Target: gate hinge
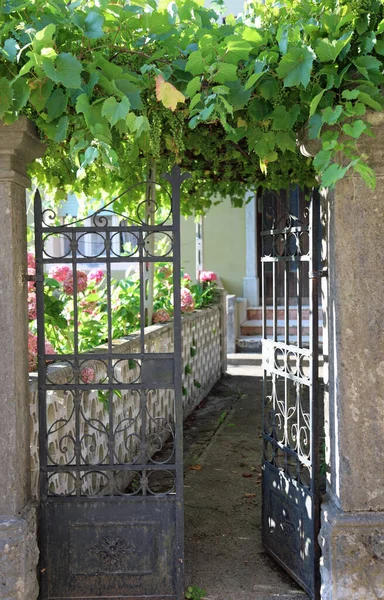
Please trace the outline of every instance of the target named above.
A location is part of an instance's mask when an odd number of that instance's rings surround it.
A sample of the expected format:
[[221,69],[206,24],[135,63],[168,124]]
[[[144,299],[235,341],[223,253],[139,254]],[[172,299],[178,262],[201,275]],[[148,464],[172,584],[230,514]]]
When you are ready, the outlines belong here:
[[311,279],[319,279],[320,277],[320,272],[318,271],[310,271],[308,276],[310,280]]
[[324,267],[321,272],[321,277],[328,277],[328,268],[326,267]]
[[44,276],[42,275],[29,275],[27,274],[23,276],[23,282],[43,282],[44,280]]

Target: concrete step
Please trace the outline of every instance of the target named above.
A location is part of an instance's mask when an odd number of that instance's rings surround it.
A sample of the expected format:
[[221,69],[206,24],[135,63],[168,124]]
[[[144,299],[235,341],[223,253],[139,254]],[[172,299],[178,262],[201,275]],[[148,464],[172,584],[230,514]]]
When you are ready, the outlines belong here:
[[250,352],[243,354],[242,353],[230,354],[227,355],[227,362],[229,366],[235,366],[239,365],[244,366],[261,366],[262,362],[262,353],[254,353]]
[[[262,307],[247,307],[247,320],[262,320]],[[285,309],[282,305],[277,308],[277,319],[285,319]],[[296,320],[297,318],[297,307],[293,306],[289,308],[289,318]],[[302,319],[309,319],[310,312],[309,307],[302,307]],[[266,313],[267,319],[273,319],[273,307],[266,307]],[[322,309],[319,309],[319,321],[322,321]]]
[[[240,325],[240,329],[241,335],[245,336],[262,335],[262,320],[248,320]],[[277,320],[277,335],[285,335],[285,320]],[[289,335],[297,335],[297,321],[293,320],[289,320]],[[266,323],[266,335],[269,337],[273,335],[273,321],[269,319]],[[302,321],[302,335],[309,335],[309,321],[307,320]],[[319,333],[322,334],[322,322],[319,322]]]
[[[262,339],[261,335],[240,335],[236,342],[236,349],[237,353],[257,353],[261,352],[262,348]],[[302,335],[302,346],[309,349],[309,343],[310,339],[309,335]],[[297,335],[290,335],[290,344],[296,344],[297,340]],[[277,341],[284,343],[286,337],[282,334],[277,335]],[[323,340],[322,335],[319,335],[319,344],[322,345]]]

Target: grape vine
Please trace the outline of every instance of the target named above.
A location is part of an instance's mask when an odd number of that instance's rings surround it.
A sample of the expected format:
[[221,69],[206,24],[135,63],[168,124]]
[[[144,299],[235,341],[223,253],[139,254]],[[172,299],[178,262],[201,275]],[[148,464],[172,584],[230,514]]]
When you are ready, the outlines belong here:
[[[67,3],[63,0],[6,0],[0,4],[0,118],[8,125],[25,113],[36,125],[48,148],[45,156],[30,167],[37,184],[50,192],[58,203],[70,192],[100,200],[115,195],[145,177],[148,161],[156,159],[159,174],[176,163],[193,174],[185,184],[186,192],[181,210],[186,214],[206,212],[217,195],[230,196],[234,205],[242,204],[245,190],[286,187],[290,184],[332,186],[350,170],[356,170],[370,188],[375,186],[375,174],[355,146],[360,136],[372,134],[366,111],[383,109],[384,25],[383,0],[269,0],[247,4],[246,12],[237,19],[230,15],[222,25],[219,13],[193,0],[176,0],[171,11],[165,0],[129,3],[125,0]],[[303,136],[318,140],[319,149],[313,159],[300,155],[300,140]]]

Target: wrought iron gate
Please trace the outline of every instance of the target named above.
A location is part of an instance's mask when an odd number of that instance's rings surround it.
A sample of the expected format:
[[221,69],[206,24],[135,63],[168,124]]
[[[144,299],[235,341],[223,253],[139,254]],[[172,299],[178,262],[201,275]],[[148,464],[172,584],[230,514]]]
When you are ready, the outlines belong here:
[[[182,436],[180,277],[179,201],[181,184],[188,176],[175,166],[170,175],[162,175],[168,182],[155,184],[170,204],[167,211],[153,200],[147,189],[154,185],[153,181],[138,184],[119,197],[119,202],[141,186],[144,200],[138,205],[134,218],[114,211],[114,200],[86,219],[67,224],[58,224],[53,210],[42,210],[40,195],[36,193],[35,210],[40,450],[40,499],[41,599],[138,599],[151,598],[180,600],[183,596],[183,493]],[[154,348],[146,330],[146,271],[156,262],[173,264],[174,315],[173,322],[173,349]],[[135,336],[137,352],[121,352],[122,345],[113,343],[114,331],[112,312],[117,307],[111,284],[114,271],[119,264],[136,280],[140,290],[140,332]],[[54,353],[44,344],[49,308],[60,296],[49,297],[44,289],[52,264],[59,270],[67,266],[66,293],[73,296],[72,323],[73,352]],[[84,348],[78,324],[80,311],[91,310],[97,294],[86,301],[82,295],[83,281],[78,271],[95,266],[104,268],[105,278],[102,293],[107,322],[105,345],[94,349]]]
[[[314,599],[319,599],[319,549],[317,538],[319,527],[319,439],[318,362],[319,354],[318,323],[320,247],[319,242],[320,204],[318,191],[313,191],[310,202],[302,214],[294,213],[291,202],[282,207],[278,194],[268,193],[263,198],[262,216],[263,222],[262,233],[263,349],[264,388],[263,393],[263,487],[262,530],[263,544],[269,552]],[[277,281],[284,280],[284,294],[282,306],[278,306]],[[272,281],[272,306],[268,308],[266,301],[267,278]],[[309,307],[303,307],[304,282],[309,290]]]

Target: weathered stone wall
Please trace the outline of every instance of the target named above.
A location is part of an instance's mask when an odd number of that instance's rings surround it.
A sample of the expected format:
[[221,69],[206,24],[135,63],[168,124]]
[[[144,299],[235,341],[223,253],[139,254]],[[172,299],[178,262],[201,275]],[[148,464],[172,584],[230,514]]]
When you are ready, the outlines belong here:
[[329,364],[325,369],[327,394],[326,399],[326,418],[328,473],[328,498],[322,507],[322,526],[320,538],[323,553],[322,576],[322,600],[371,600],[383,598],[384,582],[384,473],[381,446],[384,435],[384,190],[384,115],[377,114],[368,116],[374,126],[375,138],[368,137],[358,142],[358,148],[367,154],[369,163],[376,171],[377,186],[374,191],[369,190],[358,176],[351,175],[337,184],[334,194],[329,194],[326,200],[328,283],[325,292],[327,305],[325,343],[325,354]]
[[27,280],[25,191],[31,182],[26,174],[27,164],[43,154],[44,148],[37,138],[33,127],[25,117],[21,117],[15,124],[6,126],[0,121],[0,238],[1,242],[0,263],[0,334],[2,358],[0,365],[0,452],[1,456],[0,471],[1,490],[0,495],[0,600],[34,600],[37,595],[36,569],[38,557],[35,510],[30,497],[29,440],[28,415],[28,357],[27,336],[28,326],[27,303]]

